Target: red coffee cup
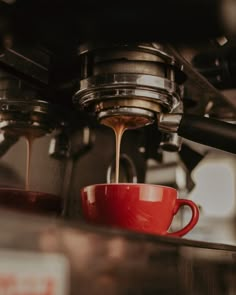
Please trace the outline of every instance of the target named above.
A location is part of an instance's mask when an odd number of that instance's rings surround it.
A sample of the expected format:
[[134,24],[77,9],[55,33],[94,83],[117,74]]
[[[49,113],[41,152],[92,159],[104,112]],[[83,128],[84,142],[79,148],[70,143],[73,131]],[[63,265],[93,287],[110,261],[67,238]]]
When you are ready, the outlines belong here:
[[[193,202],[189,200],[177,198],[178,193],[174,188],[156,185],[146,184],[121,183],[119,184],[100,184],[88,186],[82,189],[81,193],[82,201],[82,208],[85,219],[90,223],[115,227],[147,233],[180,237],[188,233],[197,223],[199,216],[199,211],[197,205]],[[185,205],[190,206],[192,213],[191,221],[183,228],[177,232],[169,233],[168,231],[174,216],[178,211],[180,207]]]

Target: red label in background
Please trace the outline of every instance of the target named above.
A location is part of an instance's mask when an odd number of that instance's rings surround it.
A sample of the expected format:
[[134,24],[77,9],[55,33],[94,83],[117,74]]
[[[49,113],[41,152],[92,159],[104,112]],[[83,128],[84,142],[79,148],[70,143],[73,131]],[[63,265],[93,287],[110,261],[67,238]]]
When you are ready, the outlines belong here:
[[0,274],[0,294],[3,295],[55,295],[56,287],[55,289],[56,283],[56,282],[53,277],[42,278],[29,276],[27,277],[23,277],[11,274],[7,275],[8,274]]
[[69,265],[65,257],[61,255],[20,252],[0,251],[0,295],[69,295],[69,290],[68,286],[69,278]]

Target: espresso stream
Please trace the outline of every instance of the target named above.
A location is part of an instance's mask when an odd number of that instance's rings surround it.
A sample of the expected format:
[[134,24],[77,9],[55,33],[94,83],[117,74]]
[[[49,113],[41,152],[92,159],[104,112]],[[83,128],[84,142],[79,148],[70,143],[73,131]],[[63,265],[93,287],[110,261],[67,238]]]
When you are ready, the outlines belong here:
[[149,122],[147,118],[136,116],[131,116],[125,115],[127,116],[117,116],[104,118],[101,122],[103,124],[113,129],[113,130],[115,134],[116,146],[116,150],[115,179],[115,183],[119,183],[119,176],[120,156],[120,149],[122,137],[124,133],[127,129],[133,129],[147,125],[148,123]]
[[120,148],[122,136],[125,131],[127,128],[126,123],[124,119],[124,117],[109,117],[103,120],[102,119],[102,124],[103,124],[113,129],[113,130],[115,134],[116,146],[116,152],[115,171],[115,183],[118,183],[119,181],[119,172],[120,154]]

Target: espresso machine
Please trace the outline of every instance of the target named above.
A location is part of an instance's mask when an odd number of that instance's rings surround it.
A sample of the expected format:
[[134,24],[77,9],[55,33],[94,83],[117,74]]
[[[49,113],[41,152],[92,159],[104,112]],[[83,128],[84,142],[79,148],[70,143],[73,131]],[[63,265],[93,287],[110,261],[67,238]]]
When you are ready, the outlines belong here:
[[[236,248],[235,220],[236,200],[235,182],[236,146],[236,103],[235,99],[236,77],[235,55],[236,17],[236,6],[233,0],[155,1],[149,0],[145,3],[94,1],[53,1],[1,0],[0,8],[0,187],[22,189],[25,185],[27,156],[26,139],[33,138],[30,162],[29,190],[57,196],[61,201],[62,207],[60,216],[41,216],[25,213],[19,203],[10,202],[7,207],[0,199],[0,258],[0,294],[21,290],[25,294],[33,287],[35,294],[100,294],[104,292],[111,294],[236,294],[235,278],[236,274],[235,258]],[[130,117],[131,130],[127,131],[122,139],[120,165],[120,182],[161,184],[174,187],[182,198],[192,199],[199,205],[200,215],[199,225],[183,239],[135,233],[118,229],[97,227],[85,224],[81,210],[80,189],[91,184],[114,182],[115,164],[115,145],[113,132],[101,123],[105,118]],[[189,219],[189,212],[184,209],[176,217],[172,230],[177,229]],[[25,279],[20,274],[19,268],[24,270]]]

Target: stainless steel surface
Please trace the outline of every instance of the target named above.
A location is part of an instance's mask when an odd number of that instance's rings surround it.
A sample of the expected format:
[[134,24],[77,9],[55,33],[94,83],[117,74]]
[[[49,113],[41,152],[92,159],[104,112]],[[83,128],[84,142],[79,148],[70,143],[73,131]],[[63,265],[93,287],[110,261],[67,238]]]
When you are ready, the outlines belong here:
[[181,148],[182,142],[182,138],[176,133],[163,133],[162,138],[160,143],[160,147],[165,151],[174,152],[178,152]]
[[39,47],[32,45],[26,44],[26,46],[22,45],[17,38],[8,33],[5,37],[6,41],[4,43],[3,53],[0,57],[0,64],[1,68],[7,68],[10,73],[16,73],[25,78],[42,85],[47,85],[49,81],[49,69],[51,61],[49,51],[43,49]]
[[209,102],[213,102],[212,111],[214,113],[214,108],[218,108],[220,106],[226,108],[224,109],[232,110],[236,113],[236,104],[234,99],[230,99],[224,95],[210,83],[209,83],[205,77],[204,77],[196,70],[193,67],[185,57],[181,54],[181,50],[170,45],[167,46],[169,51],[177,60],[183,64],[184,70],[188,78],[185,83],[185,87],[188,94],[193,100],[197,102],[197,104],[193,111],[195,114],[204,115],[207,111],[207,106]]
[[174,113],[170,114],[166,114],[160,113],[162,114],[157,114],[158,126],[161,131],[166,132],[177,132],[180,122],[182,118],[182,115],[180,114]]
[[66,159],[70,157],[71,151],[71,145],[69,137],[64,130],[59,130],[53,137],[50,142],[49,149],[49,153],[50,157],[60,160]]
[[8,100],[6,101],[0,101],[0,128],[6,132],[13,133],[17,135],[26,135],[30,133],[35,134],[36,137],[44,135],[47,133],[52,131],[56,127],[58,123],[55,118],[53,114],[53,110],[47,102],[38,100],[26,101],[25,100],[19,101],[20,100],[14,101]]
[[34,88],[22,80],[4,71],[0,71],[0,129],[11,134],[15,133],[17,136],[26,135],[31,133],[38,137],[50,132],[59,124],[59,118],[58,111],[49,103],[43,100]]
[[87,295],[101,294],[105,290],[106,294],[151,294],[179,294],[183,295],[221,294],[230,295],[235,293],[236,287],[235,277],[236,273],[236,266],[235,262],[236,248],[228,245],[193,241],[184,239],[147,235],[113,229],[93,227],[80,222],[73,225],[50,219],[33,217],[1,211],[1,217],[0,228],[1,232],[0,241],[0,247],[6,249],[20,253],[27,251],[62,254],[68,260],[70,267],[70,295],[78,294]]
[[180,99],[180,90],[177,84],[165,78],[142,74],[119,73],[111,74],[106,73],[105,76],[100,75],[81,81],[81,88],[75,95],[74,102],[80,104],[84,107],[89,106],[89,104],[110,99],[125,99],[123,98],[132,99],[132,98],[156,102],[166,109],[171,110],[177,106]]
[[154,101],[140,100],[139,98],[135,98],[131,96],[127,96],[129,97],[122,98],[117,100],[118,99],[110,99],[96,103],[94,107],[95,107],[95,111],[98,115],[101,111],[113,109],[115,110],[121,108],[130,108],[130,110],[135,109],[140,109],[140,112],[144,112],[144,114],[147,110],[149,113],[152,112],[156,112],[158,113],[162,111],[162,106]]
[[132,113],[132,108],[138,108],[152,112],[167,111],[169,112],[176,108],[180,103],[183,92],[181,85],[185,78],[181,65],[178,64],[175,59],[166,52],[162,45],[154,47],[153,44],[127,44],[103,44],[87,45],[80,47],[80,55],[81,59],[82,75],[80,83],[80,88],[74,96],[74,104],[78,107],[97,113],[99,116],[100,111],[114,110],[110,115],[117,114],[116,110],[120,107],[125,108]]
[[[79,53],[84,54],[88,53],[94,50],[99,50],[108,49],[109,53],[105,52],[99,52],[99,56],[100,56],[99,60],[108,60],[112,59],[116,57],[120,58],[124,56],[125,53],[129,60],[152,61],[159,61],[163,62],[164,61],[169,65],[175,66],[181,70],[182,70],[182,66],[172,57],[166,49],[166,46],[161,43],[132,43],[118,42],[116,43],[98,42],[95,43],[86,43],[80,44],[79,49]],[[113,50],[117,48],[119,50]]]

